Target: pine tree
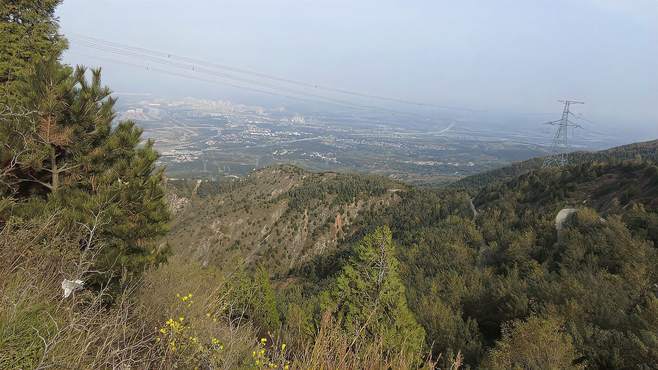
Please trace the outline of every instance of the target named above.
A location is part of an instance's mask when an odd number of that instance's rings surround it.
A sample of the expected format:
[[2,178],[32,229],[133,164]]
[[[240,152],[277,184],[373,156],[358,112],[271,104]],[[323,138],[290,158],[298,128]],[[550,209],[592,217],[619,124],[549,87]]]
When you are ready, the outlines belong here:
[[58,58],[66,46],[66,41],[58,33],[58,24],[54,13],[61,0],[3,0],[0,6],[0,65],[0,104],[18,104],[21,100],[18,87],[21,81],[28,75],[30,68],[42,60],[53,58]]
[[578,364],[579,355],[574,346],[572,338],[562,328],[563,324],[560,320],[550,317],[545,319],[531,315],[526,321],[513,321],[503,326],[502,333],[502,338],[490,352],[484,366],[485,368],[498,369],[585,369],[584,364]]
[[398,274],[398,262],[394,255],[394,246],[390,229],[386,227],[381,227],[365,237],[355,248],[353,257],[340,273],[332,289],[324,294],[324,307],[332,310],[347,334],[360,340],[381,340],[386,350],[397,351],[408,353],[419,353],[423,345],[425,334],[407,305],[404,287]]
[[21,85],[24,102],[22,113],[0,115],[5,134],[3,138],[2,187],[4,197],[11,196],[15,203],[8,213],[0,214],[0,220],[12,217],[30,218],[45,212],[58,211],[64,224],[92,235],[81,241],[81,247],[97,255],[95,269],[104,273],[95,277],[97,281],[121,281],[148,265],[163,260],[163,250],[152,247],[153,239],[165,233],[169,216],[161,186],[162,170],[156,170],[155,163],[158,157],[151,141],[141,143],[141,130],[131,121],[120,122],[113,128],[115,100],[110,96],[110,90],[102,85],[100,68],[90,71],[82,67],[72,69],[51,58],[34,67]]
[[5,149],[11,152],[11,156],[15,163],[14,173],[7,171],[6,175],[11,175],[15,181],[7,180],[10,190],[16,192],[18,196],[33,195],[45,195],[58,190],[65,174],[80,165],[72,163],[77,160],[78,148],[82,143],[79,137],[74,136],[77,127],[71,114],[70,105],[73,101],[75,92],[75,82],[71,75],[70,68],[60,65],[53,57],[44,62],[37,64],[18,88],[20,95],[24,100],[24,105],[12,105],[12,113],[3,117],[5,132],[4,138]]
[[257,271],[254,280],[254,284],[256,292],[255,313],[255,320],[264,328],[273,332],[280,329],[281,323],[277,306],[275,293],[270,283],[269,274],[265,268],[261,267]]

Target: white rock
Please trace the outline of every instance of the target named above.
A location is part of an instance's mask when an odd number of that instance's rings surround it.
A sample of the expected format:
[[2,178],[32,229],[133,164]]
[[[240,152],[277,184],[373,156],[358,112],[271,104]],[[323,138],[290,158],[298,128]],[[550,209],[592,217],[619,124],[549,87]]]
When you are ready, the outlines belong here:
[[564,223],[569,216],[577,212],[578,210],[574,208],[566,208],[559,211],[555,219],[555,227],[557,231],[561,231],[564,227]]
[[478,216],[478,212],[473,202],[472,198],[469,198],[469,203],[473,218],[474,221]]
[[64,279],[62,282],[61,286],[64,292],[64,298],[68,298],[73,292],[83,289],[85,283],[81,280],[72,280]]

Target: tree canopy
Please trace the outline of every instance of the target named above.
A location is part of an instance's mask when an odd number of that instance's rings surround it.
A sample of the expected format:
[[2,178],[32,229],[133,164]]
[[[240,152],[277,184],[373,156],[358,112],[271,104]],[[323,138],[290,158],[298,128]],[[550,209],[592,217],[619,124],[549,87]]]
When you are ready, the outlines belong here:
[[338,275],[332,288],[325,293],[324,305],[332,311],[346,332],[359,340],[366,340],[380,339],[388,350],[418,353],[423,345],[425,333],[407,306],[405,289],[398,275],[399,264],[394,254],[395,250],[390,229],[382,226],[366,237],[355,247],[353,256]]
[[58,58],[66,46],[66,41],[58,32],[58,24],[55,15],[55,10],[62,0],[4,0],[0,9],[0,44],[2,48],[0,55],[0,103],[16,103],[22,98],[18,92],[21,81],[28,75],[31,67],[40,61],[52,58]]
[[18,222],[47,213],[57,213],[67,228],[84,228],[89,236],[80,242],[80,247],[98,254],[95,279],[98,283],[125,279],[152,263],[161,262],[167,248],[157,248],[153,240],[165,233],[169,216],[161,185],[162,170],[156,168],[157,155],[150,140],[142,142],[142,131],[131,121],[115,122],[114,99],[101,81],[101,70],[63,65],[57,59],[65,42],[57,33],[57,24],[53,14],[57,1],[10,1],[2,10],[3,43],[1,88],[6,99],[0,99],[0,141],[2,145],[0,156],[0,223]]

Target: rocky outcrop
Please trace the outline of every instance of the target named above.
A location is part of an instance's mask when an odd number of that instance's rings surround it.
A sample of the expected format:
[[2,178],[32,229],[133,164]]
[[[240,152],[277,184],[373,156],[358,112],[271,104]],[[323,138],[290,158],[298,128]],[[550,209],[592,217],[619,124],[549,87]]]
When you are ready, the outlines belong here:
[[337,240],[339,233],[343,231],[343,221],[341,217],[340,213],[337,213],[335,219],[333,227],[333,238]]
[[167,203],[169,207],[170,212],[174,215],[178,214],[186,208],[190,202],[188,198],[180,196],[173,192],[168,192],[167,197]]
[[576,213],[578,210],[574,208],[565,208],[561,210],[560,210],[557,215],[555,219],[555,227],[557,232],[563,231],[564,225],[569,216]]
[[478,216],[478,212],[473,202],[472,198],[469,198],[469,204],[472,214],[472,218],[474,222]]

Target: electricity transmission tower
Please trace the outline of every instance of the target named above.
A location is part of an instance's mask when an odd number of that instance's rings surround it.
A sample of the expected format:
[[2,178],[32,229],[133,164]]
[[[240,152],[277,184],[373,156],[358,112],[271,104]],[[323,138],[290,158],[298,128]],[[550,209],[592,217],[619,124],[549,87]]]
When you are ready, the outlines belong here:
[[551,148],[551,154],[543,160],[543,167],[562,167],[569,164],[569,159],[568,154],[569,148],[569,128],[582,128],[580,125],[570,120],[570,116],[573,115],[570,111],[570,106],[573,104],[584,104],[584,102],[569,100],[559,100],[559,102],[564,103],[563,113],[561,119],[555,121],[547,122],[546,124],[557,126],[557,130],[554,137]]

